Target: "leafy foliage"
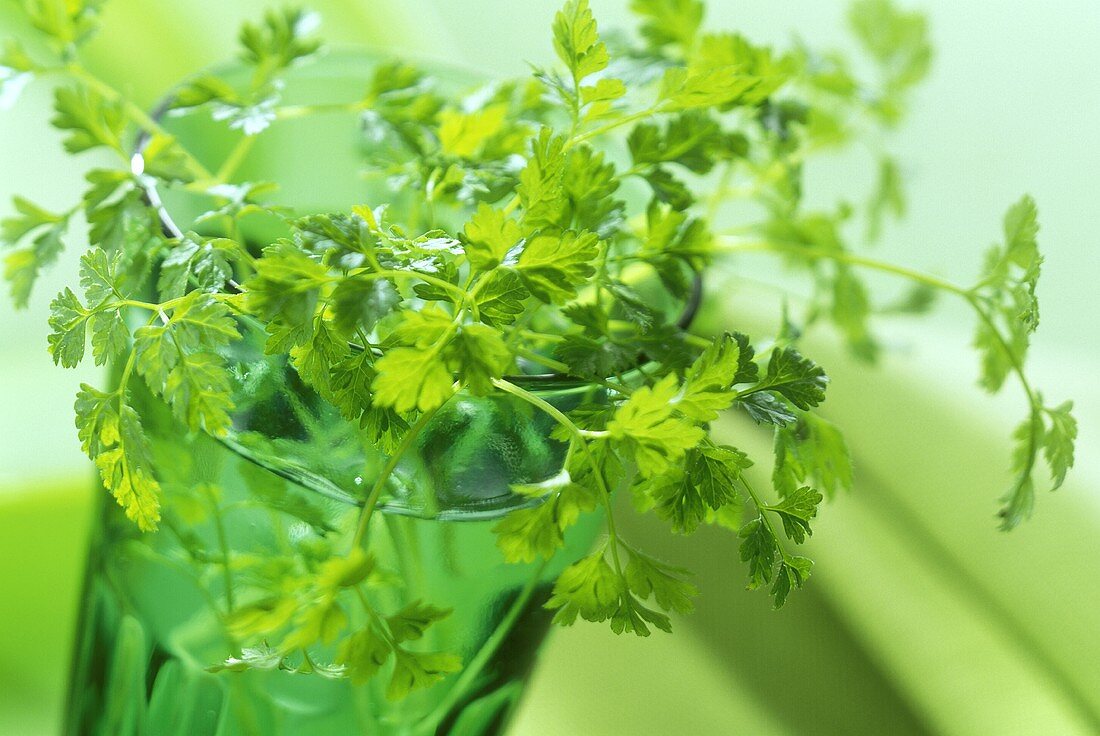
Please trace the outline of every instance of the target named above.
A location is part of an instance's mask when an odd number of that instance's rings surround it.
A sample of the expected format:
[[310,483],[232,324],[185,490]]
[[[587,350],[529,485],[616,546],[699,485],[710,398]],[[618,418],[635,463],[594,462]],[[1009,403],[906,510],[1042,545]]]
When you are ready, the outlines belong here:
[[54,214],[21,197],[15,197],[14,202],[16,214],[0,222],[0,246],[13,248],[28,239],[31,244],[11,253],[5,258],[5,277],[10,283],[13,300],[17,307],[26,307],[34,285],[42,269],[54,263],[64,248],[63,238],[67,230],[71,213]]
[[[857,356],[873,361],[881,349],[873,328],[879,313],[921,314],[940,292],[963,298],[975,311],[983,387],[996,392],[1013,376],[1024,388],[1030,412],[1014,435],[1013,484],[1004,500],[1002,525],[1009,529],[1031,514],[1041,464],[1057,489],[1073,466],[1077,429],[1070,402],[1048,406],[1024,373],[1029,343],[1039,321],[1037,209],[1027,196],[1010,209],[978,283],[969,289],[855,253],[848,244],[851,221],[865,222],[869,241],[905,211],[904,168],[886,149],[873,151],[878,181],[863,205],[806,210],[802,164],[819,150],[841,147],[895,126],[932,59],[926,21],[886,0],[857,0],[850,25],[877,71],[868,84],[841,53],[759,46],[737,33],[706,33],[701,0],[633,0],[640,41],[603,39],[588,0],[567,0],[550,25],[559,66],[459,94],[406,62],[381,63],[358,100],[320,106],[283,104],[284,75],[317,55],[316,15],[294,8],[271,12],[240,31],[241,61],[251,74],[239,85],[207,72],[180,86],[171,105],[173,115],[209,114],[242,134],[234,151],[212,173],[157,121],[82,66],[78,50],[98,23],[99,0],[22,1],[27,17],[56,52],[57,66],[45,67],[13,43],[0,56],[0,107],[48,67],[68,80],[56,89],[53,121],[69,152],[114,154],[122,168],[92,170],[80,205],[55,213],[19,197],[0,230],[14,301],[24,307],[42,270],[58,259],[74,213],[83,212],[93,246],[81,259],[79,289],[65,288],[51,304],[49,350],[56,364],[73,368],[87,357],[116,367],[111,391],[82,386],[75,405],[79,440],[124,513],[143,531],[169,526],[204,580],[225,577],[227,639],[242,645],[212,671],[284,670],[363,683],[381,676],[392,700],[431,686],[464,666],[454,654],[421,649],[450,611],[420,600],[393,607],[394,577],[371,557],[370,522],[389,483],[406,478],[402,460],[444,409],[486,395],[548,423],[563,460],[556,475],[513,485],[514,508],[493,525],[503,559],[536,567],[555,558],[584,514],[602,513],[608,534],[596,551],[563,569],[546,604],[557,623],[606,622],[614,632],[646,636],[692,610],[695,591],[688,572],[644,553],[619,536],[613,496],[625,494],[685,535],[708,523],[738,532],[750,589],[768,588],[777,609],[808,581],[814,563],[790,551],[811,536],[821,502],[854,484],[851,457],[839,429],[818,415],[830,381],[822,367],[801,353],[800,335],[819,321],[831,321]],[[182,432],[223,436],[232,432],[240,387],[288,404],[296,422],[302,397],[327,405],[381,453],[354,531],[329,521],[316,503],[248,479],[249,501],[289,515],[309,533],[269,560],[210,554],[180,519],[224,517],[212,478],[191,489],[160,487],[153,450],[131,397],[140,390],[160,400]],[[368,175],[389,185],[390,197],[335,213],[299,212],[270,204],[276,183],[240,181],[236,171],[256,137],[272,125],[318,113],[354,115],[361,125]],[[808,280],[812,293],[804,310],[783,309],[777,333],[756,346],[746,334],[695,335],[688,328],[701,277],[716,259],[729,252],[775,254]],[[710,424],[732,408],[774,432],[773,494],[756,490],[753,457],[711,437]],[[207,198],[207,210],[174,236],[164,234],[153,188]],[[914,289],[895,305],[880,306],[860,273],[869,269],[909,279]],[[523,374],[548,372],[578,400],[548,402]],[[271,243],[252,243],[246,219],[257,215],[283,231]],[[255,361],[241,335],[261,329],[270,361]],[[726,215],[748,218],[733,235],[724,232]],[[140,157],[128,150],[134,138],[145,142]]]

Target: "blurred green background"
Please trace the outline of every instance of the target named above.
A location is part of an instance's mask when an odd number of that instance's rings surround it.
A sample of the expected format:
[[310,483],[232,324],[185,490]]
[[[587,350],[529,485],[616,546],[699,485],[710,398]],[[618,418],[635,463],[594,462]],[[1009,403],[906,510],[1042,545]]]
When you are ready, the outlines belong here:
[[[1007,484],[1008,430],[1024,412],[1014,393],[992,401],[975,387],[976,360],[968,350],[970,317],[959,305],[943,304],[930,320],[880,324],[891,350],[877,370],[847,360],[830,334],[813,335],[814,353],[834,377],[827,413],[845,429],[857,463],[857,490],[826,507],[810,547],[818,565],[810,586],[780,613],[770,612],[766,595],[744,593],[735,539],[718,532],[669,541],[658,526],[634,521],[631,536],[648,535],[667,558],[700,571],[700,609],[673,634],[642,641],[616,638],[602,626],[580,626],[555,633],[515,728],[517,734],[643,735],[648,734],[1100,734],[1100,582],[1096,536],[1100,529],[1100,395],[1094,379],[1100,372],[1100,261],[1094,234],[1100,231],[1100,74],[1100,5],[1090,0],[928,0],[917,5],[930,14],[937,55],[932,76],[918,93],[909,123],[895,140],[911,188],[909,220],[891,230],[878,255],[967,283],[977,271],[983,248],[998,236],[1000,213],[1025,190],[1039,201],[1047,261],[1040,295],[1045,311],[1032,356],[1032,372],[1051,400],[1076,399],[1081,426],[1077,467],[1062,491],[1038,499],[1035,520],[1008,536],[995,531],[993,500]],[[96,380],[95,370],[55,370],[45,350],[45,318],[50,295],[75,280],[76,242],[62,265],[46,277],[27,312],[0,309],[0,735],[55,734],[93,489],[71,425],[71,400],[79,380]],[[315,0],[329,40],[468,64],[492,74],[517,74],[552,57],[547,31],[557,0],[390,0]],[[236,26],[268,4],[262,0],[111,0],[102,33],[89,47],[93,68],[146,104],[183,75],[230,55]],[[0,114],[0,215],[17,191],[52,207],[74,199],[91,158],[67,159],[48,125],[50,89],[34,85],[16,111]],[[847,46],[843,2],[711,2],[709,25],[741,30],[756,40],[783,43],[797,34],[816,47]],[[862,197],[871,180],[869,161],[855,155],[822,161],[810,170],[814,200],[829,204],[842,195]],[[735,288],[712,290],[708,322],[765,333],[771,328],[761,291]],[[628,23],[627,0],[591,0],[603,28]],[[747,425],[722,426],[742,447],[766,453],[769,438]],[[22,33],[13,3],[0,2],[0,34]]]

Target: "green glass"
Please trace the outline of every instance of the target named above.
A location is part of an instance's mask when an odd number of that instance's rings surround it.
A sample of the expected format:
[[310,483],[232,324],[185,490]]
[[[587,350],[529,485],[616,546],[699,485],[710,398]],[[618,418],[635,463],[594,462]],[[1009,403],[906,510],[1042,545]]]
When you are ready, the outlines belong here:
[[[592,513],[567,534],[565,548],[546,564],[506,565],[490,528],[509,510],[534,501],[511,491],[512,484],[543,482],[561,473],[565,447],[551,438],[552,419],[512,396],[456,396],[422,431],[393,474],[368,534],[370,552],[396,583],[379,587],[377,605],[390,613],[418,600],[454,610],[412,648],[461,655],[465,669],[399,702],[385,699],[386,671],[366,684],[288,671],[207,671],[241,650],[230,623],[235,609],[254,601],[256,585],[343,551],[353,536],[365,497],[388,456],[302,382],[284,358],[263,355],[263,333],[241,320],[242,339],[230,349],[236,377],[234,427],[225,438],[189,433],[135,380],[133,402],[150,437],[157,474],[164,490],[164,522],[156,534],[140,534],[105,492],[92,541],[68,704],[67,735],[294,736],[357,734],[497,734],[506,728],[551,618],[542,607],[556,574],[589,549],[602,521]],[[378,185],[360,176],[363,139],[357,116],[336,113],[280,123],[260,138],[237,179],[283,181],[282,202],[300,212],[346,210],[352,205],[385,201]],[[314,105],[358,99],[377,63],[369,57],[336,55],[296,72],[285,91],[285,103]],[[204,115],[168,122],[185,144],[215,168],[236,138]],[[520,378],[515,381],[561,410],[603,399],[598,390],[540,377]],[[166,195],[166,206],[178,222],[189,222],[206,207],[202,199]],[[245,224],[245,235],[256,239],[277,234],[278,223],[259,217]],[[364,624],[365,613],[348,610],[350,631]],[[318,664],[333,662],[334,650],[310,652]]]

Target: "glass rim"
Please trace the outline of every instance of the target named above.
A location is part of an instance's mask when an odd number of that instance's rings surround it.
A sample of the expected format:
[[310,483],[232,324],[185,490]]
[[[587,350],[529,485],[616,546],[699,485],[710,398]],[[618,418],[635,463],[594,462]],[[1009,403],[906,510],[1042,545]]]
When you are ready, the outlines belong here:
[[[549,390],[559,386],[563,388],[578,385],[587,385],[591,381],[562,372],[546,372],[546,373],[506,375],[501,379],[521,386],[530,385]],[[145,203],[155,210],[163,234],[170,239],[183,239],[185,234],[166,207],[155,182],[143,181],[141,186]],[[703,274],[693,270],[691,292],[675,324],[680,331],[688,330],[701,309],[704,292]],[[150,112],[150,117],[159,124],[170,112],[178,90],[178,86],[166,94]],[[148,130],[142,130],[134,142],[132,157],[136,159],[143,155],[153,136]],[[340,55],[384,59],[383,55],[364,50],[341,50]],[[646,362],[646,356],[642,353],[632,371]],[[227,64],[211,66],[212,73],[226,68]],[[434,66],[447,66],[446,62],[430,61]],[[466,74],[475,74],[474,70],[458,69]]]

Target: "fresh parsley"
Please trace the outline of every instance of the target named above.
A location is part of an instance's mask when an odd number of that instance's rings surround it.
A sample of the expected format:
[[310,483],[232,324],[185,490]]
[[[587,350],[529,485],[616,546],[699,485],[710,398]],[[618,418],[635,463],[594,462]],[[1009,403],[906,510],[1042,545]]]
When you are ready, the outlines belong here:
[[[387,613],[375,589],[386,584],[370,549],[371,519],[400,460],[440,410],[462,394],[503,396],[551,419],[566,461],[554,478],[513,488],[526,501],[494,525],[500,551],[510,563],[554,558],[582,514],[602,513],[607,534],[594,552],[564,569],[545,604],[560,625],[585,619],[645,637],[693,610],[690,573],[656,560],[619,535],[613,495],[629,495],[680,534],[710,523],[737,531],[749,589],[768,588],[777,609],[810,578],[813,562],[793,552],[811,536],[821,501],[853,486],[851,459],[840,430],[817,413],[827,396],[827,372],[798,348],[800,333],[814,321],[831,321],[858,356],[872,361],[881,350],[874,333],[878,313],[922,313],[938,294],[960,298],[974,310],[983,387],[996,392],[1012,377],[1026,394],[1029,415],[1014,434],[1013,483],[1002,504],[1002,526],[1013,528],[1031,513],[1041,464],[1057,489],[1073,464],[1077,429],[1070,402],[1049,405],[1024,372],[1029,341],[1040,320],[1036,294],[1041,265],[1036,204],[1027,196],[1011,207],[977,284],[966,287],[856,253],[847,242],[857,214],[867,239],[878,239],[905,209],[903,166],[886,150],[876,151],[877,182],[860,209],[810,210],[803,203],[802,163],[818,152],[848,145],[895,126],[932,60],[926,20],[885,0],[857,0],[849,17],[854,33],[878,73],[867,83],[842,53],[760,46],[737,34],[708,32],[700,0],[631,0],[640,22],[637,39],[604,38],[587,0],[568,0],[551,24],[558,65],[463,96],[444,94],[427,73],[401,62],[382,65],[360,98],[314,107],[283,104],[283,77],[318,54],[317,16],[300,9],[273,11],[240,32],[240,59],[251,74],[242,87],[209,73],[190,79],[174,94],[173,115],[209,115],[241,133],[238,144],[212,172],[155,120],[81,65],[79,48],[98,28],[101,0],[23,1],[21,6],[53,55],[41,61],[11,42],[0,57],[0,103],[12,102],[26,83],[47,75],[59,77],[53,122],[73,155],[96,149],[119,158],[119,168],[92,171],[81,203],[56,213],[19,197],[0,231],[14,301],[25,307],[40,272],[56,260],[82,212],[93,244],[81,261],[79,290],[64,289],[51,304],[49,347],[55,363],[72,368],[88,358],[116,366],[109,390],[81,386],[76,405],[78,437],[125,514],[143,531],[154,531],[179,499],[162,486],[131,392],[139,388],[161,399],[184,431],[220,436],[232,426],[238,376],[228,359],[246,324],[266,331],[268,354],[285,356],[293,372],[389,456],[367,487],[356,529],[334,530],[308,502],[262,497],[317,530],[326,540],[240,601],[228,585],[222,620],[241,647],[213,670],[282,669],[363,683],[386,671],[388,697],[399,699],[463,668],[457,656],[414,646],[450,612],[423,601]],[[370,149],[363,166],[389,178],[395,197],[337,213],[297,213],[270,205],[274,183],[240,181],[236,172],[266,128],[319,112],[358,115]],[[744,334],[697,335],[675,319],[708,269],[729,252],[772,255],[811,276],[811,309],[799,320],[784,311],[781,332],[756,343]],[[774,433],[773,494],[752,484],[753,458],[710,437],[710,423],[730,410]],[[561,410],[508,377],[541,370],[595,388],[599,401]],[[147,192],[178,189],[209,199],[209,209],[182,233],[165,234]],[[869,269],[908,280],[914,290],[897,305],[879,307],[860,276]],[[284,221],[285,237],[263,244],[242,238],[241,219],[259,213]],[[760,215],[725,233],[716,216],[735,199],[753,204]],[[204,486],[199,500],[220,514],[217,488]],[[315,659],[326,645],[336,654],[329,665]]]

